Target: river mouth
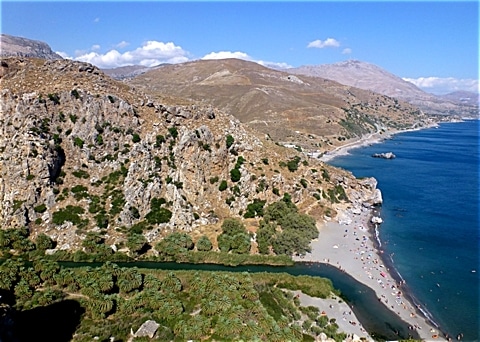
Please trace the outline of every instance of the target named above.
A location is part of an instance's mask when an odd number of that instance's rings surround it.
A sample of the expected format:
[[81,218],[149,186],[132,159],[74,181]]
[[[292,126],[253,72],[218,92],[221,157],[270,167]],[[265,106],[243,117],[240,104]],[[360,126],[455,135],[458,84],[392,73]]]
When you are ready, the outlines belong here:
[[[213,271],[257,273],[261,272],[276,273],[287,273],[295,276],[304,275],[321,277],[330,279],[335,289],[340,290],[341,296],[351,308],[362,325],[375,340],[393,340],[413,338],[420,339],[418,333],[409,329],[409,324],[405,322],[393,312],[386,307],[377,297],[374,291],[367,286],[359,282],[349,275],[333,266],[321,263],[314,263],[298,262],[293,266],[270,266],[258,265],[228,266],[213,264],[196,264],[176,263],[148,262],[121,262],[115,263],[120,267],[135,267],[147,269],[172,270]],[[74,262],[59,262],[60,266],[72,268],[89,266],[94,267],[102,266],[102,263]]]

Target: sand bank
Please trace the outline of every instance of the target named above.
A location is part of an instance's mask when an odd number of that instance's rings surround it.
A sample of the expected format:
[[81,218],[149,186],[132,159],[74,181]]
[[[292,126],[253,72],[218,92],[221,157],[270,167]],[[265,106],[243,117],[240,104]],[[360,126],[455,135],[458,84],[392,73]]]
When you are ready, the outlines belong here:
[[[445,340],[440,330],[424,317],[416,305],[411,302],[404,292],[404,285],[393,277],[391,271],[382,258],[381,252],[376,247],[374,229],[369,227],[369,221],[371,217],[371,210],[364,207],[360,214],[351,214],[351,223],[326,222],[320,230],[318,239],[312,241],[312,252],[302,257],[295,257],[294,261],[327,263],[339,268],[375,291],[378,300],[385,304],[389,309],[397,314],[401,319],[409,324],[412,331],[417,331],[421,338],[427,341],[438,340]],[[343,316],[335,317],[338,323],[343,320]]]
[[320,312],[325,314],[330,319],[334,318],[339,327],[339,331],[345,332],[350,335],[350,341],[360,341],[361,338],[365,341],[374,341],[362,326],[357,318],[350,308],[344,301],[337,297],[322,299],[308,296],[300,291],[293,291],[294,294],[298,295],[301,305],[306,307],[311,306],[318,307]]

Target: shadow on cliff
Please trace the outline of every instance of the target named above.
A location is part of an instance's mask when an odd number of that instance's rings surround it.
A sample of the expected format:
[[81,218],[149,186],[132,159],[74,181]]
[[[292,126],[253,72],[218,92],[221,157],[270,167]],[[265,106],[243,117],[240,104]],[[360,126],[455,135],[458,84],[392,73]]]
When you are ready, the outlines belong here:
[[14,333],[16,340],[21,342],[34,341],[65,342],[71,341],[76,330],[80,323],[81,317],[85,311],[77,301],[73,300],[65,300],[44,307],[40,307],[29,310],[22,311],[15,314]]

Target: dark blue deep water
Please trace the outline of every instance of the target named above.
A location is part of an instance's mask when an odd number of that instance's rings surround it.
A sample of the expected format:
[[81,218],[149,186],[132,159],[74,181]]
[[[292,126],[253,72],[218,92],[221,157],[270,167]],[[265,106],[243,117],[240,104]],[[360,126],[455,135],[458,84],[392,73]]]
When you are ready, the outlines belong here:
[[[442,328],[455,337],[461,332],[467,341],[479,340],[479,290],[480,267],[479,262],[479,121],[468,121],[460,123],[445,123],[436,128],[398,134],[391,139],[375,145],[351,150],[349,155],[335,158],[328,163],[351,171],[357,177],[376,177],[384,199],[381,214],[384,221],[380,228],[380,239],[386,255],[391,255],[395,267],[405,281],[411,293]],[[389,160],[370,157],[373,153],[393,152],[397,158]]]

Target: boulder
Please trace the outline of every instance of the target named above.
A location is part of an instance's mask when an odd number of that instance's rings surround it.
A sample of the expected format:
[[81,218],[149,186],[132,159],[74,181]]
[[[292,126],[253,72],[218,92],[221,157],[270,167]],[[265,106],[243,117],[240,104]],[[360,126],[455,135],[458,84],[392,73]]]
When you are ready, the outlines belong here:
[[396,156],[394,153],[390,152],[386,152],[384,153],[376,153],[372,155],[372,157],[377,158],[389,159],[393,159],[397,157]]
[[152,320],[147,320],[147,321],[143,323],[134,335],[136,337],[146,337],[153,338],[157,330],[160,325],[156,322]]

